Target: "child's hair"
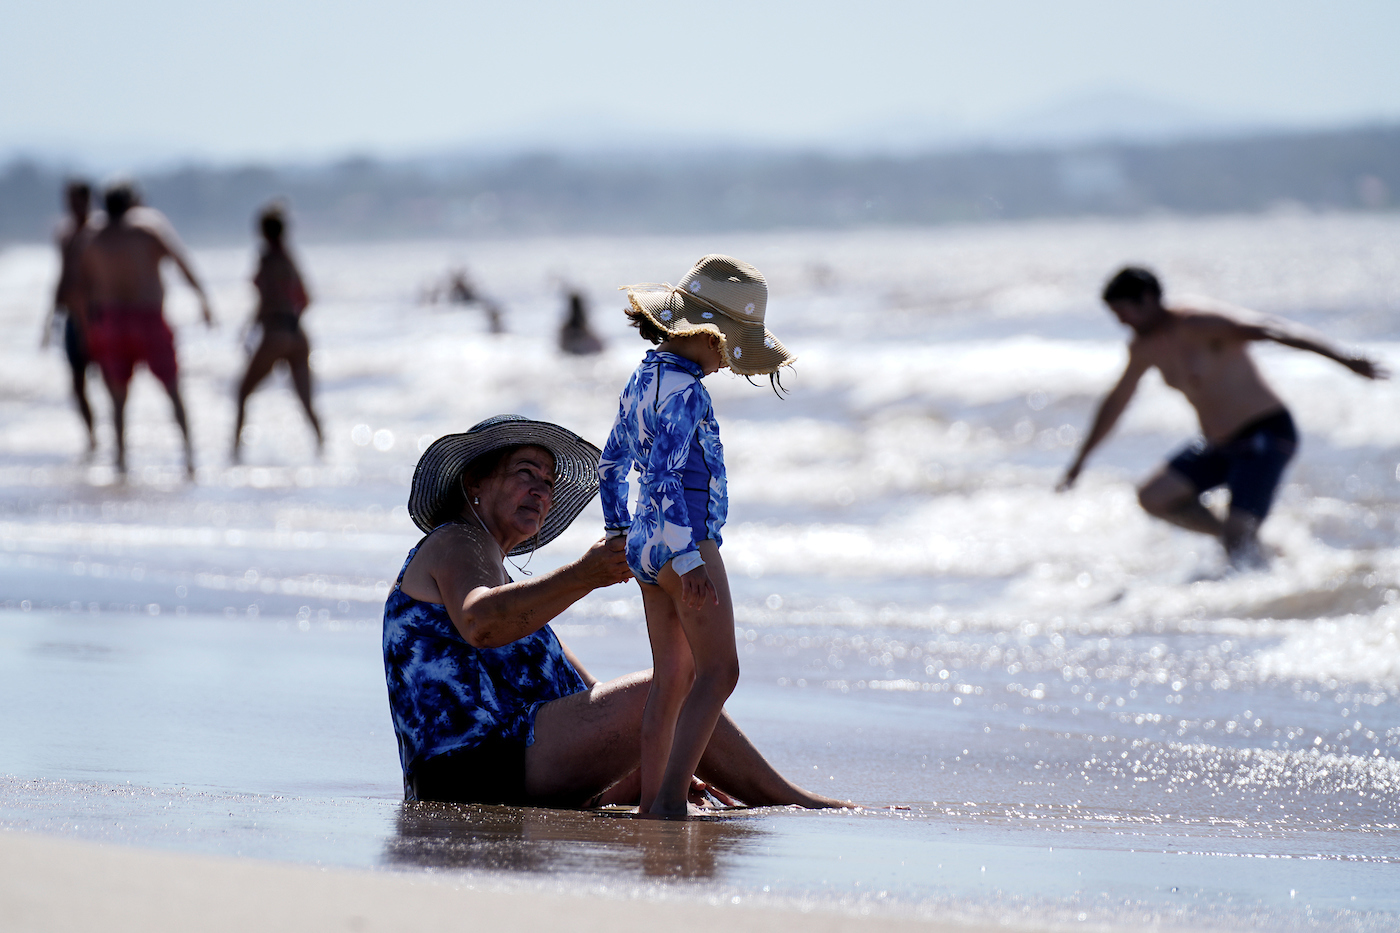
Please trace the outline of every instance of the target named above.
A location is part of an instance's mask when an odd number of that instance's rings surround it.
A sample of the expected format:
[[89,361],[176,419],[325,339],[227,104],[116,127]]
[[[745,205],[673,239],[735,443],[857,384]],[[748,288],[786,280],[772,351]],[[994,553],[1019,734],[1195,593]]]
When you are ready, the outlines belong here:
[[666,331],[660,328],[645,315],[629,304],[625,312],[630,321],[631,325],[637,329],[641,337],[658,346],[667,339],[669,335]]

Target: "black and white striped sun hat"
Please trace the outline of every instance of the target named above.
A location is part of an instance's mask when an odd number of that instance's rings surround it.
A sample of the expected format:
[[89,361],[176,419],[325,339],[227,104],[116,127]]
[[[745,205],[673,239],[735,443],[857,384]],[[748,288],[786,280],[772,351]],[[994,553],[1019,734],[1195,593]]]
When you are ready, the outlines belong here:
[[521,445],[535,445],[549,450],[555,458],[555,485],[553,503],[538,534],[509,551],[512,556],[523,555],[552,541],[570,525],[599,489],[598,465],[601,455],[599,448],[559,425],[504,413],[482,421],[464,433],[443,436],[432,443],[419,460],[412,482],[407,508],[415,524],[425,532],[459,516],[444,513],[460,500],[458,492],[459,477],[473,460],[494,450]]

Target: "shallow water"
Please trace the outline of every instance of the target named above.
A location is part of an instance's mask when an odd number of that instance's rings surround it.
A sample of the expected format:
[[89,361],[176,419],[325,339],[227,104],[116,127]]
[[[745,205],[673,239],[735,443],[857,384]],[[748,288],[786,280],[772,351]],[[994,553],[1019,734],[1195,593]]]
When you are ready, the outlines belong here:
[[[1170,286],[1293,317],[1400,364],[1400,220],[1378,216],[1005,225],[925,231],[307,248],[303,260],[319,299],[309,318],[329,445],[319,462],[284,379],[254,397],[245,466],[230,467],[224,454],[239,363],[231,326],[249,307],[249,253],[198,252],[225,329],[180,328],[182,364],[201,470],[194,486],[180,483],[175,435],[158,387],[145,376],[133,388],[130,481],[78,460],[82,442],[59,355],[32,353],[53,262],[45,249],[0,253],[0,667],[0,698],[15,714],[0,740],[5,824],[141,843],[355,865],[452,867],[487,885],[573,884],[626,895],[737,898],[1035,923],[1085,920],[1274,928],[1385,929],[1397,922],[1400,640],[1400,440],[1393,383],[1369,384],[1321,358],[1265,347],[1260,366],[1296,414],[1304,440],[1263,536],[1280,553],[1267,573],[1228,574],[1212,542],[1152,522],[1138,511],[1131,486],[1194,430],[1188,407],[1151,379],[1071,495],[1051,491],[1092,409],[1124,360],[1121,334],[1093,299],[1099,281],[1121,261],[1151,258]],[[426,440],[506,409],[559,421],[599,440],[642,344],[622,328],[610,285],[677,277],[700,253],[718,250],[747,257],[770,276],[772,327],[800,356],[788,401],[725,375],[710,378],[731,473],[731,518],[723,552],[734,584],[744,676],[730,708],[762,748],[797,780],[880,809],[857,814],[740,813],[682,828],[530,810],[402,808],[377,646],[382,597],[416,535],[402,507],[413,464]],[[561,635],[603,677],[647,666],[638,597],[624,586],[591,595],[560,622]],[[421,308],[414,296],[435,274],[463,260],[507,307],[511,335],[489,337],[477,312]],[[561,277],[590,288],[610,351],[596,360],[561,360],[550,347]],[[529,569],[552,567],[579,552],[601,524],[596,505]],[[188,295],[176,289],[170,317],[193,322]]]

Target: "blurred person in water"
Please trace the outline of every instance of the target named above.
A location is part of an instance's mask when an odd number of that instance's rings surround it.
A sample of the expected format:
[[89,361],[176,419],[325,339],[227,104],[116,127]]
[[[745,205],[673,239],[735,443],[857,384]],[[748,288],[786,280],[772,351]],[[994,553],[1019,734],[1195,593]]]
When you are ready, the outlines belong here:
[[[425,535],[411,551],[386,601],[382,649],[391,710],[403,771],[405,799],[568,808],[637,802],[641,729],[652,673],[640,672],[600,683],[554,633],[550,623],[588,593],[630,578],[623,539],[597,540],[577,559],[536,577],[517,565],[523,580],[513,580],[505,567],[509,557],[526,557],[561,534],[598,492],[598,448],[562,427],[513,415],[497,415],[462,433],[438,438],[423,454],[414,473],[407,511]],[[750,805],[840,806],[839,802],[807,792],[779,775],[727,716],[721,716],[697,769],[722,804],[739,799]],[[692,800],[700,800],[709,787],[697,780],[688,782]]]
[[86,393],[87,371],[90,360],[86,334],[78,313],[73,310],[77,300],[74,291],[79,285],[78,268],[82,252],[95,231],[95,226],[90,222],[91,206],[91,187],[86,181],[73,180],[66,185],[64,195],[68,216],[60,228],[57,238],[61,264],[54,299],[44,329],[41,346],[48,347],[57,317],[63,316],[64,348],[70,368],[73,396],[88,433],[89,454],[95,451],[97,442],[92,412]]
[[253,280],[258,293],[258,303],[251,326],[261,328],[261,338],[250,359],[237,393],[237,409],[231,456],[238,462],[247,399],[278,362],[285,362],[290,371],[295,390],[315,434],[319,453],[323,443],[322,429],[312,401],[312,379],[309,364],[309,343],[300,321],[310,301],[300,271],[285,245],[286,219],[282,206],[274,203],[266,207],[258,216],[258,227],[264,242],[258,268]]
[[[1328,357],[1367,379],[1387,378],[1386,370],[1369,358],[1347,352],[1298,324],[1245,311],[1164,305],[1159,280],[1147,269],[1127,266],[1106,284],[1101,297],[1118,319],[1133,330],[1126,369],[1115,386],[1101,402],[1091,428],[1058,488],[1063,491],[1073,486],[1089,454],[1106,437],[1128,405],[1143,374],[1156,366],[1166,384],[1184,394],[1197,413],[1203,437],[1183,448],[1137,489],[1140,505],[1151,515],[1220,540],[1233,567],[1259,567],[1265,562],[1258,545],[1257,530],[1268,513],[1285,467],[1297,451],[1298,438],[1292,418],[1281,400],[1264,381],[1247,351],[1249,343],[1266,340]],[[1222,485],[1230,490],[1229,512],[1223,520],[1202,503],[1201,494]]]
[[603,342],[590,328],[585,300],[578,290],[570,290],[567,296],[568,307],[566,319],[559,332],[559,343],[561,351],[574,355],[589,355],[601,352],[603,348]]
[[502,334],[506,332],[503,311],[497,302],[479,292],[464,269],[457,269],[452,271],[442,283],[434,285],[424,291],[421,299],[424,303],[435,304],[442,300],[454,305],[478,305],[486,315],[489,329],[492,334]]
[[207,296],[164,215],[150,207],[140,207],[135,186],[125,181],[109,186],[103,196],[108,221],[87,240],[80,257],[76,285],[70,293],[72,305],[86,334],[92,360],[98,364],[112,399],[116,441],[116,467],[121,474],[126,472],[125,409],[130,381],[138,363],[144,363],[165,389],[171,401],[175,420],[181,432],[187,473],[194,476],[193,456],[185,407],[178,386],[178,369],[173,334],[163,315],[164,288],[161,276],[161,262],[171,259],[200,298],[201,317],[212,328],[214,321]]

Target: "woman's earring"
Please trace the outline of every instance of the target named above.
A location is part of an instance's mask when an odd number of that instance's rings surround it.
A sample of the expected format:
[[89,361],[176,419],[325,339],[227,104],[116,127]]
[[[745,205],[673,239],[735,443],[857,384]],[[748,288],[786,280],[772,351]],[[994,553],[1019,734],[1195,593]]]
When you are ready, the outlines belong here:
[[473,500],[473,504],[475,505],[479,505],[480,503],[479,497],[474,497]]

